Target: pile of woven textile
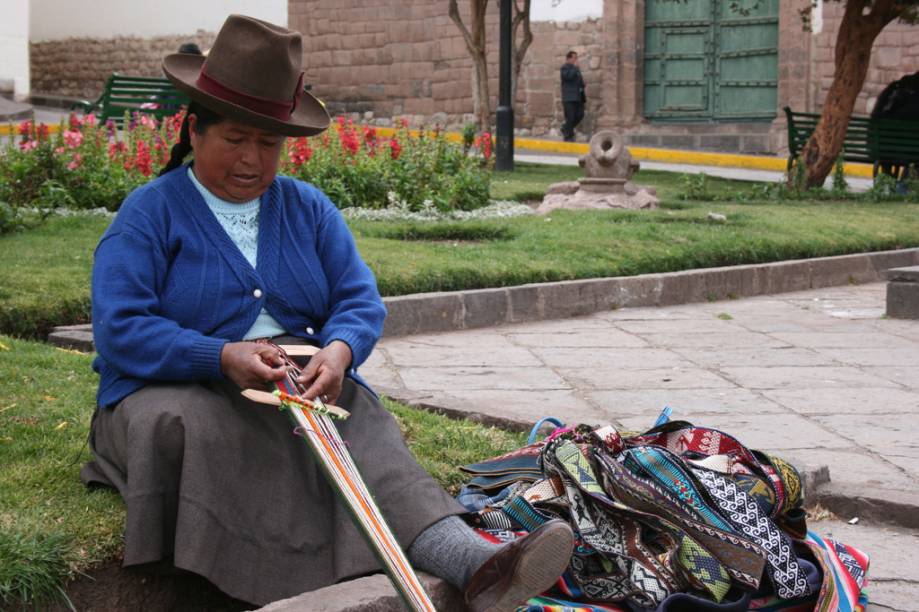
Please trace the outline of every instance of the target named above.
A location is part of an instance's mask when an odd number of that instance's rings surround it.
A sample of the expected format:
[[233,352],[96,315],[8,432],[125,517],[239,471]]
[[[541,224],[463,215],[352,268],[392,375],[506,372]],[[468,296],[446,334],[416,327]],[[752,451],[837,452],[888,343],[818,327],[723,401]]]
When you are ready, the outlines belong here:
[[866,605],[867,555],[852,547],[820,536],[807,530],[803,485],[797,469],[774,455],[749,449],[727,433],[677,420],[663,423],[640,435],[623,435],[611,426],[558,427],[552,434],[508,454],[461,468],[472,476],[457,498],[470,511],[469,518],[482,536],[493,541],[512,541],[554,518],[566,520],[576,534],[576,545],[567,570],[555,586],[520,611],[709,611],[776,610],[861,611]]

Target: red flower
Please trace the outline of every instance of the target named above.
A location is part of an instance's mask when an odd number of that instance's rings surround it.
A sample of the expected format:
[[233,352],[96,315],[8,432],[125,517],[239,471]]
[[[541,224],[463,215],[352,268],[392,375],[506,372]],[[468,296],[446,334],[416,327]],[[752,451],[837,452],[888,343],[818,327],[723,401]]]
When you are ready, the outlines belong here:
[[311,159],[312,155],[312,151],[306,137],[301,137],[295,139],[291,138],[288,142],[288,154],[291,162],[296,169]]
[[344,150],[352,155],[356,155],[360,148],[360,138],[358,137],[357,130],[353,127],[353,123],[349,120],[347,128],[342,127],[340,130],[340,137],[342,146]]
[[397,160],[401,154],[402,148],[400,144],[396,138],[392,138],[389,143],[391,151],[391,156],[393,160]]
[[22,136],[31,136],[33,124],[32,120],[25,120],[18,125],[18,134]]
[[375,128],[364,126],[363,129],[364,142],[370,156],[372,157],[375,155],[377,144],[377,133]]
[[479,148],[486,162],[490,159],[492,152],[492,138],[490,132],[486,132],[481,136],[475,139],[474,147]]
[[108,155],[110,159],[114,159],[119,153],[123,153],[126,149],[124,142],[110,142],[108,150]]
[[145,176],[150,176],[152,173],[152,160],[149,147],[143,140],[138,140],[136,146],[136,154],[134,162],[135,167]]

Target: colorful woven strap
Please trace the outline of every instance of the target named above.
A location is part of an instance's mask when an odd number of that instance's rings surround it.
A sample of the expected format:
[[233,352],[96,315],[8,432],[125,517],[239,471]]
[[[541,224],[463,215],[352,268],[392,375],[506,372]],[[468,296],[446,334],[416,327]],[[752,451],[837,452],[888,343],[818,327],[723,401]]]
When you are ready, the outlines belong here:
[[612,457],[602,451],[595,451],[598,464],[605,472],[604,481],[615,497],[629,507],[664,519],[676,528],[684,531],[716,557],[735,580],[752,588],[758,588],[765,564],[765,553],[758,545],[739,535],[721,530],[702,521],[695,520],[684,511],[685,506],[677,505],[663,488],[650,480],[638,478]]
[[649,447],[636,447],[625,452],[625,466],[638,476],[643,476],[654,480],[673,494],[683,503],[687,505],[710,524],[720,529],[730,532],[735,532],[734,527],[726,521],[712,508],[707,504],[691,479],[677,462],[667,455],[665,450]]
[[521,496],[515,496],[506,502],[501,509],[504,513],[518,523],[522,528],[528,532],[534,531],[539,527],[551,519],[537,510]]
[[786,599],[798,598],[809,594],[810,590],[805,573],[798,563],[789,538],[783,534],[762,510],[756,501],[748,496],[731,481],[714,472],[695,468],[693,472],[732,524],[748,537],[760,544],[766,552],[767,569],[779,596]]
[[[642,539],[642,526],[627,515],[613,512],[609,507],[610,500],[598,486],[589,463],[575,444],[571,442],[564,442],[555,446],[546,456],[546,462],[554,459],[565,483],[572,516],[579,533],[587,544],[617,565],[621,578],[625,578],[631,589],[631,593],[615,595],[626,597],[635,604],[644,607],[659,605],[669,594],[680,589],[683,584],[679,582],[673,570],[663,559],[670,559],[670,554],[656,555],[647,548]],[[660,533],[657,544],[659,549],[675,551],[677,543],[665,533]],[[613,594],[605,593],[595,599],[615,600]],[[625,586],[620,579],[616,586],[621,591]]]
[[698,586],[709,592],[715,602],[721,602],[730,589],[731,583],[730,576],[721,563],[690,537],[684,536],[681,540],[678,555],[678,560],[683,568],[698,582]]

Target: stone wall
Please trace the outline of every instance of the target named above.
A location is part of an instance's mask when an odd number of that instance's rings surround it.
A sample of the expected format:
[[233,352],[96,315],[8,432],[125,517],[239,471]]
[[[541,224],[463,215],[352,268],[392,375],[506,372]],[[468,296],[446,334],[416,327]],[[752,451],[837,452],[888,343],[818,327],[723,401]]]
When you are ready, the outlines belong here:
[[161,62],[164,56],[177,51],[180,45],[186,42],[195,42],[204,50],[213,44],[215,33],[199,31],[195,34],[162,36],[147,38],[136,37],[96,38],[74,38],[30,44],[31,83],[33,92],[94,99],[100,95],[106,79],[114,72],[137,76],[162,76]]
[[[457,126],[473,119],[472,64],[460,31],[448,16],[444,0],[403,0],[395,2],[376,0],[290,0],[289,27],[303,32],[308,81],[314,86],[312,91],[338,112],[372,112],[377,117],[410,116],[417,123],[423,118]],[[526,132],[555,133],[563,120],[559,87],[559,69],[569,48],[579,51],[582,71],[588,86],[588,117],[596,117],[602,89],[603,35],[599,19],[575,23],[533,23],[534,41],[527,54],[517,91],[516,124]],[[498,22],[497,3],[492,3],[488,17],[488,60],[492,111],[497,103]]]
[[[919,26],[895,22],[888,25],[875,41],[872,51],[871,62],[864,86],[856,102],[854,112],[858,114],[869,114],[873,108],[878,96],[888,84],[906,75],[919,71]],[[843,3],[828,2],[823,5],[823,24],[822,31],[814,36],[813,77],[812,83],[814,104],[812,110],[819,111],[831,84],[834,71],[834,58],[836,37],[843,14]]]

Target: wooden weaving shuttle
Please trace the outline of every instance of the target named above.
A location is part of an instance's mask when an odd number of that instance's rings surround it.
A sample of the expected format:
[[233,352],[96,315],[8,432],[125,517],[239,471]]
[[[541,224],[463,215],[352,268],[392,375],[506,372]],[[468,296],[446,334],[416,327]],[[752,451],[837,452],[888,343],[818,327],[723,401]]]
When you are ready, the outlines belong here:
[[[254,389],[245,389],[240,393],[249,400],[268,405],[279,407],[284,403],[279,395],[266,391]],[[341,407],[325,403],[323,406],[325,411],[335,418],[346,419],[350,416],[349,412]],[[309,409],[320,410],[311,402],[303,398],[289,398],[288,400]]]
[[283,350],[289,357],[296,357],[311,356],[321,351],[318,347],[310,345],[279,345],[279,348]]

